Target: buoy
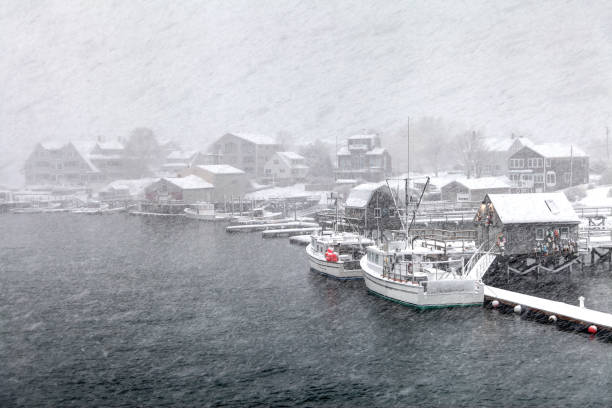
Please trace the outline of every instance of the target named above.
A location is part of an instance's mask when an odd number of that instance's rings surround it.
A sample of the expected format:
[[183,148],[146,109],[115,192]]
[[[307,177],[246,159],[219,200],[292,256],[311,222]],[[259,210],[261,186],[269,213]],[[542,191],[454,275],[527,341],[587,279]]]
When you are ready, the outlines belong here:
[[592,334],[596,334],[598,330],[596,325],[590,325],[588,328],[588,333]]
[[491,303],[492,307],[497,308],[499,305],[499,301],[497,300],[493,300]]
[[518,314],[519,314],[522,312],[522,308],[521,305],[516,305],[514,308],[514,312]]
[[557,316],[553,314],[548,317],[548,321],[552,323],[558,322],[557,321]]

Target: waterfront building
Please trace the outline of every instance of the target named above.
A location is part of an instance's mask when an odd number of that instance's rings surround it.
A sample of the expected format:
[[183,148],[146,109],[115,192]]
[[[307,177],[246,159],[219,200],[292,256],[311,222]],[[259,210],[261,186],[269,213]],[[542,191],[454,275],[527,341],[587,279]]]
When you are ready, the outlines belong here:
[[385,148],[381,147],[381,143],[379,135],[375,134],[367,134],[363,135],[356,135],[350,136],[347,140],[347,145],[341,148],[337,153],[337,160],[336,179],[352,179],[375,182],[381,181],[390,176],[392,171],[391,156]]
[[211,199],[214,202],[223,202],[230,199],[231,197],[235,198],[242,197],[250,188],[250,184],[245,172],[232,166],[225,164],[219,165],[199,165],[187,168],[179,172],[179,176],[195,175],[212,184],[215,186]]
[[496,245],[506,255],[544,254],[548,255],[556,253],[573,253],[577,250],[578,232],[580,221],[571,204],[563,193],[527,193],[525,194],[487,194],[481,204],[474,219],[477,232],[477,245],[485,244],[486,249]]
[[506,176],[499,177],[463,178],[457,179],[446,184],[441,187],[441,200],[450,202],[465,201],[482,201],[487,193],[491,193],[502,194],[511,192],[511,186],[510,181]]
[[102,185],[115,179],[124,177],[128,167],[124,153],[124,146],[119,142],[72,141],[67,143],[59,142],[42,142],[37,144],[25,163],[24,170],[26,185],[77,186],[84,186],[88,187]]
[[276,152],[264,166],[265,181],[277,185],[287,185],[305,181],[309,168],[306,164],[304,157],[294,152]]
[[543,192],[559,190],[576,185],[588,183],[589,171],[589,158],[586,153],[576,146],[558,143],[543,143],[523,147],[509,157],[508,162],[508,176],[511,181],[514,192]]
[[161,203],[177,201],[186,204],[192,204],[200,202],[211,202],[214,186],[196,175],[189,175],[185,177],[170,177],[162,178],[148,185],[145,189],[145,197],[148,201]]
[[269,161],[274,153],[282,150],[281,144],[277,142],[272,138],[264,135],[243,133],[226,133],[209,147],[209,153],[218,155],[222,155],[224,163],[244,171],[249,178],[260,179],[265,176],[264,169],[265,164]]

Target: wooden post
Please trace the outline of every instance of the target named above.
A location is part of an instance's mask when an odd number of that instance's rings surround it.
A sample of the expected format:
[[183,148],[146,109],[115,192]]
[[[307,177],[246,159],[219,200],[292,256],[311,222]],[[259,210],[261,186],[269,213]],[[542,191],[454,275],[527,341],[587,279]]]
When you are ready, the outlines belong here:
[[509,283],[509,275],[510,277],[509,271],[510,273],[509,268],[510,270],[509,266],[509,263],[507,263],[507,283]]

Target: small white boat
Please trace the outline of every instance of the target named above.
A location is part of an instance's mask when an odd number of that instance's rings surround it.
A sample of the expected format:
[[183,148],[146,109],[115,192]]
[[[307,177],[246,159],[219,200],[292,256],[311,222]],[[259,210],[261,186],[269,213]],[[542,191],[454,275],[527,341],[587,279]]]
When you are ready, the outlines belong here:
[[214,204],[210,203],[195,203],[184,209],[184,216],[191,219],[195,219],[203,221],[230,221],[233,217],[229,214],[217,212],[215,209]]
[[335,232],[330,235],[311,235],[311,241],[306,248],[306,252],[308,256],[311,269],[327,276],[342,280],[357,279],[363,279],[363,273],[361,269],[360,260],[364,253],[366,247],[373,244],[373,241],[360,235],[355,233],[339,232]]
[[360,262],[363,272],[367,289],[372,293],[392,301],[422,309],[461,306],[483,305],[484,297],[484,285],[481,280],[471,278],[465,267],[465,260],[460,256],[454,259],[443,251],[430,247],[420,240],[391,242],[381,245],[368,247]]

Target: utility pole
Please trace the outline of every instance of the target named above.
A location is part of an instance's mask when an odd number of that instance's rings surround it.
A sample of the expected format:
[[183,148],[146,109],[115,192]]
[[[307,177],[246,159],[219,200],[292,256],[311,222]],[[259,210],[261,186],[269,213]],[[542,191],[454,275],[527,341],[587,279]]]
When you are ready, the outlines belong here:
[[570,148],[570,177],[569,186],[571,187],[573,183],[573,145],[571,145]]
[[610,127],[606,126],[606,157],[608,162],[610,160],[609,151],[609,128]]

